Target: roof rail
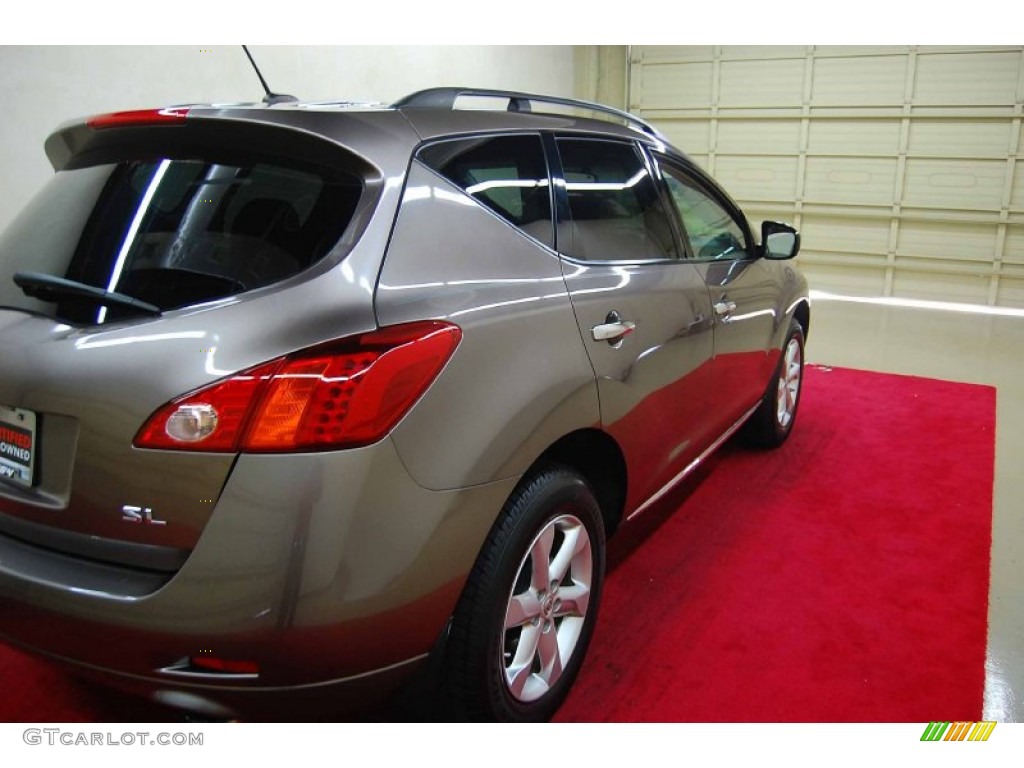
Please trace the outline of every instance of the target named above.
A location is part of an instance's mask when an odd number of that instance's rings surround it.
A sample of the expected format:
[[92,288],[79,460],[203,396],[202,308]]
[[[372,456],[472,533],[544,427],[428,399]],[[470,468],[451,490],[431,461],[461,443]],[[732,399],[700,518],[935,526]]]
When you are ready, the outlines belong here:
[[442,87],[422,90],[407,96],[391,105],[396,109],[413,108],[433,108],[453,110],[457,99],[463,96],[502,98],[509,99],[508,111],[517,112],[532,112],[532,102],[584,109],[613,116],[622,120],[659,139],[663,139],[662,134],[650,123],[628,112],[598,103],[568,98],[511,91],[479,88],[457,87]]

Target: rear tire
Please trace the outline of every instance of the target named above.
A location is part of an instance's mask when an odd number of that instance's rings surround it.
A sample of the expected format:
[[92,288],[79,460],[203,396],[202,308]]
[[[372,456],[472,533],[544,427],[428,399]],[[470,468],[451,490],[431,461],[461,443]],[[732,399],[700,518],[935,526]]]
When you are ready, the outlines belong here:
[[800,324],[794,319],[791,323],[777,367],[758,408],[751,417],[745,428],[745,434],[750,443],[760,447],[773,448],[782,445],[788,437],[795,422],[802,388],[804,349],[804,333]]
[[605,535],[600,508],[587,482],[573,470],[555,465],[526,479],[507,501],[476,562],[453,617],[444,666],[445,687],[455,716],[460,719],[523,722],[549,720],[567,695],[583,661],[595,625],[605,566]]

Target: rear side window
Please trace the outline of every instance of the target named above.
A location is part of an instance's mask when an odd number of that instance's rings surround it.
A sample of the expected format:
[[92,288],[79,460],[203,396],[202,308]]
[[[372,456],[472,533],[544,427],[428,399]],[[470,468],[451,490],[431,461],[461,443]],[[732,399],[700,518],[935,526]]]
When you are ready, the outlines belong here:
[[540,136],[534,135],[507,135],[453,140],[433,144],[420,150],[418,157],[426,165],[443,176],[500,216],[548,246],[553,248],[553,228],[551,214],[551,199],[547,168]]
[[125,316],[132,311],[56,294],[57,301],[47,304],[21,296],[11,280],[17,271],[41,273],[134,298],[165,311],[238,294],[268,285],[300,272],[325,256],[345,231],[363,190],[360,178],[347,172],[278,160],[171,159],[157,156],[59,172],[0,241],[0,304],[26,307],[77,324],[98,324]]
[[631,261],[679,258],[674,235],[656,186],[637,148],[629,143],[571,138],[557,140],[572,220],[571,237],[560,239],[559,248],[565,255],[589,261]]

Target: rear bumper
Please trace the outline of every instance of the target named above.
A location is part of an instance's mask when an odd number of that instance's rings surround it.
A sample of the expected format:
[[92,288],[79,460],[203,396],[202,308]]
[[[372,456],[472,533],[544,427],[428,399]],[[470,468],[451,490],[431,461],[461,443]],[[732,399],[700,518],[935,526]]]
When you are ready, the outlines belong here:
[[[427,666],[426,657],[419,657],[351,677],[298,686],[234,686],[227,680],[203,682],[128,675],[118,670],[90,666],[79,661],[41,653],[35,648],[23,648],[65,669],[70,673],[168,707],[214,719],[244,719],[262,721],[332,721],[363,716],[387,705],[398,691]],[[0,635],[0,640],[20,648],[21,644]]]
[[[374,688],[386,693],[403,680],[429,652],[450,616],[478,551],[515,479],[446,492],[426,491],[408,476],[389,439],[368,448],[333,453],[240,457],[194,550],[180,570],[152,593],[139,595],[118,587],[118,571],[113,568],[107,581],[83,583],[82,574],[96,565],[43,550],[21,552],[22,557],[48,558],[45,578],[4,555],[0,539],[0,637],[20,646],[78,666],[111,682],[183,706],[198,707],[204,701],[237,713],[246,701],[316,700],[333,691],[367,703]],[[201,654],[257,665],[257,674],[192,674],[185,661]]]

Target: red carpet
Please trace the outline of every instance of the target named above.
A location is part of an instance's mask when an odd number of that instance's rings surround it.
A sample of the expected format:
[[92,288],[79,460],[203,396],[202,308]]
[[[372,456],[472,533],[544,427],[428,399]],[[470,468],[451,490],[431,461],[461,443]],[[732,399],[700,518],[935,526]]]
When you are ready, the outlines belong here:
[[762,453],[729,446],[682,506],[624,559],[607,580],[598,626],[587,663],[558,719],[565,721],[870,721],[980,720],[982,711],[988,599],[996,393],[993,388],[848,370],[809,369],[798,422],[789,442],[776,453]]
[[[652,510],[613,541],[611,571],[588,661],[559,719],[565,721],[976,721],[982,716],[994,454],[995,390],[985,387],[838,369],[809,369],[797,427],[785,448],[769,453],[728,446],[664,510]],[[57,668],[0,646],[0,721],[155,721],[177,717],[173,712],[76,680]]]

